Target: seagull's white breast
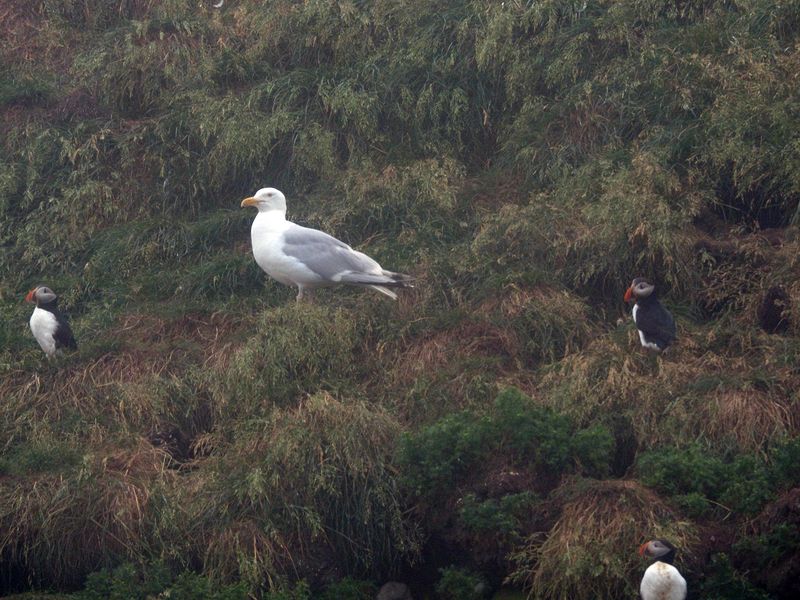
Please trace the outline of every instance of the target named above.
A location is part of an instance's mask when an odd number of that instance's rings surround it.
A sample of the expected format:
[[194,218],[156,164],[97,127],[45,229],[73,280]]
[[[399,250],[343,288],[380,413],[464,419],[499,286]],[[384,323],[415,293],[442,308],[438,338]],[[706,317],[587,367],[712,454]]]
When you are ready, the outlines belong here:
[[308,268],[300,261],[284,253],[283,249],[284,243],[283,234],[295,226],[276,211],[258,213],[251,227],[251,239],[253,254],[257,264],[271,277],[286,285],[295,285],[299,284],[312,285],[321,281],[319,276]]
[[52,312],[36,307],[34,310],[29,322],[31,330],[35,338],[44,352],[49,356],[56,352],[55,334],[58,324],[56,317]]
[[673,566],[660,561],[655,561],[645,572],[640,587],[641,596],[643,600],[682,600],[686,599],[687,589],[686,581],[677,569]]

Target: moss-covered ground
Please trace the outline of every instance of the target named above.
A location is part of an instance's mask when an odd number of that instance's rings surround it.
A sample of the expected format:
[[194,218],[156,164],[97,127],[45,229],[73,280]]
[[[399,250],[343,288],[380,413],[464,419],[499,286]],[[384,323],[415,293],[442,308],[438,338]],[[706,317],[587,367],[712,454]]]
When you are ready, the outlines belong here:
[[[646,563],[635,553],[640,543],[662,535],[680,547],[677,562],[694,597],[733,600],[797,598],[800,561],[800,2],[755,0],[491,1],[228,0],[219,8],[192,0],[5,0],[0,7],[0,592],[54,592],[85,598],[371,598],[386,580],[407,581],[417,597],[468,598],[510,585],[533,599],[634,598]],[[264,185],[282,189],[293,221],[323,229],[417,281],[396,303],[365,289],[320,290],[313,303],[295,303],[294,291],[268,279],[252,261],[248,229],[254,213],[239,208],[240,200]],[[678,323],[678,340],[663,357],[643,352],[622,296],[632,277],[648,276]],[[57,291],[80,350],[48,362],[29,333],[27,291],[42,282]]]

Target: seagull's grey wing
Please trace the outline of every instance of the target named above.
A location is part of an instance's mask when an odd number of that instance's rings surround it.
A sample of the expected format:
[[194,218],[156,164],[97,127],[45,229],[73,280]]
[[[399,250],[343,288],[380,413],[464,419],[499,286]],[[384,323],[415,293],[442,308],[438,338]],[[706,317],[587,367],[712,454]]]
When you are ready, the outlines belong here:
[[372,259],[362,253],[353,250],[350,246],[323,232],[305,227],[294,226],[283,234],[283,252],[301,262],[324,280],[332,282],[375,283],[372,278],[378,275],[379,281],[385,280],[381,273],[380,265]]

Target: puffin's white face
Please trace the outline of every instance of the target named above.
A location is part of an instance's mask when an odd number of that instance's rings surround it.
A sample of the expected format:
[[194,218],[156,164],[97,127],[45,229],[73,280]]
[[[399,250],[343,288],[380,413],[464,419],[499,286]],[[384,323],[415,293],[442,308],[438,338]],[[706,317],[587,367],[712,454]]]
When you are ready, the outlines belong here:
[[651,540],[640,547],[639,551],[640,555],[644,555],[653,558],[658,558],[667,554],[676,549],[662,540]]
[[26,302],[41,303],[47,304],[53,301],[58,297],[51,289],[46,286],[39,286],[29,291],[26,297]]
[[654,285],[649,283],[643,278],[637,278],[632,281],[630,286],[626,291],[624,298],[625,302],[630,302],[632,299],[645,298],[651,295],[654,290]]
[[286,209],[286,203],[285,196],[278,190],[274,188],[263,188],[258,190],[254,196],[244,199],[241,203],[241,207],[254,206],[261,212],[276,210],[281,211],[285,213]]

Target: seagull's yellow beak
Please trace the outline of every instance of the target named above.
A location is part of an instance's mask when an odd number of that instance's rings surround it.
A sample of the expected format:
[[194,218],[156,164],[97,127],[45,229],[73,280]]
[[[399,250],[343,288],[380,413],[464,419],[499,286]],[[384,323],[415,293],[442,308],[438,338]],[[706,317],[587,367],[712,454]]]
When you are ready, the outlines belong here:
[[258,200],[253,197],[249,197],[242,200],[240,207],[244,207],[253,206],[257,206]]

